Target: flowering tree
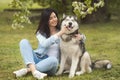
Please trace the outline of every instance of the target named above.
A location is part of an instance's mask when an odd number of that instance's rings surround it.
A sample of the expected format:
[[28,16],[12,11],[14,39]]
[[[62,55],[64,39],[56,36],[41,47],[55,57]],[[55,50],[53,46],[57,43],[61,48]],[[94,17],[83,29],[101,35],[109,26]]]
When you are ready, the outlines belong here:
[[[97,8],[105,6],[104,5],[104,0],[95,0],[99,2],[93,3],[92,4],[93,0],[83,0],[81,1],[83,2],[79,2],[82,0],[52,0],[53,1],[49,0],[13,0],[11,3],[11,7],[13,8],[20,9],[20,11],[16,12],[15,11],[14,18],[12,25],[13,30],[14,29],[18,28],[22,28],[24,27],[23,25],[24,23],[28,23],[30,24],[31,22],[29,18],[30,13],[31,12],[27,9],[32,6],[32,4],[37,2],[39,4],[43,6],[48,5],[48,7],[50,7],[56,9],[62,13],[66,11],[65,10],[71,9],[70,10],[69,12],[73,12],[71,11],[73,6],[73,9],[74,7],[73,11],[77,16],[77,17],[81,19],[81,18],[85,18],[88,14],[92,14],[92,12],[97,10]],[[61,9],[62,8],[64,9]]]
[[[30,14],[31,12],[27,9],[31,7],[33,3],[37,3],[42,6],[45,7],[47,5],[49,7],[53,8],[57,10],[60,10],[62,6],[63,7],[65,4],[66,6],[66,1],[70,1],[68,0],[51,0],[53,1],[49,0],[13,0],[10,5],[11,7],[15,9],[19,9],[19,11],[15,12],[14,16],[13,14],[14,20],[13,18],[12,28],[14,29],[18,28],[22,28],[25,26],[22,24],[26,23],[31,24],[31,22],[29,18]],[[64,9],[61,11],[59,12],[62,12],[66,10],[65,6]]]
[[10,5],[11,7],[15,9],[19,9],[20,11],[15,12],[13,16],[14,17],[12,25],[13,30],[14,29],[19,28],[23,28],[24,26],[23,25],[24,23],[28,23],[31,24],[31,21],[29,19],[30,11],[27,9],[32,5],[33,1],[34,0],[13,0]]
[[85,18],[87,16],[85,15],[92,14],[93,11],[97,11],[97,8],[105,6],[104,5],[104,0],[99,0],[99,2],[95,3],[92,4],[92,0],[84,0],[84,2],[78,2],[76,1],[72,2],[72,6],[74,7],[74,11],[73,9],[74,13],[78,16],[77,17],[81,19],[81,18]]

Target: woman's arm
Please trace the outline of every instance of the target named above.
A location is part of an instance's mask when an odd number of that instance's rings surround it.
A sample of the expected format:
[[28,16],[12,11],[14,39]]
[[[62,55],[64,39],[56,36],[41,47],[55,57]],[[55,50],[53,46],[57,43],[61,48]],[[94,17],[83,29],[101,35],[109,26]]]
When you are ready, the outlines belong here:
[[58,42],[59,39],[60,38],[55,35],[50,36],[52,37],[47,38],[40,34],[36,34],[38,35],[36,36],[41,46],[41,47],[46,48],[57,42]]
[[46,48],[55,43],[59,41],[59,37],[63,34],[64,34],[67,29],[66,27],[63,27],[60,31],[53,35],[48,38],[46,38],[42,35],[39,33],[37,34],[37,38],[39,42],[42,47]]

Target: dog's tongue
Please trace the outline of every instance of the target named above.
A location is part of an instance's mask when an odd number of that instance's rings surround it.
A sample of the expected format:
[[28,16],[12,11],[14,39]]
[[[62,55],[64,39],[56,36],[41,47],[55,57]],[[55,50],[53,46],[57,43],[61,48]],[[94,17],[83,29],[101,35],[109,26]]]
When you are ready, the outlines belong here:
[[67,27],[70,29],[74,28],[70,25]]
[[67,27],[67,28],[70,32],[71,28],[68,26]]
[[72,25],[68,25],[70,26],[68,27],[72,29],[73,28]]
[[68,27],[71,28],[70,24]]

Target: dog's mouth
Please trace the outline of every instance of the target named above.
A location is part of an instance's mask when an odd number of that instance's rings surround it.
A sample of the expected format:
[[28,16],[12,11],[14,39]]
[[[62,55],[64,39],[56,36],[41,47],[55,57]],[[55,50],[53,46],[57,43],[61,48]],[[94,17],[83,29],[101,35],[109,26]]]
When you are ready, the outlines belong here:
[[78,29],[74,30],[76,31],[66,34],[69,35],[71,35],[73,37],[77,36],[75,35],[78,34]]
[[67,28],[69,31],[73,29],[73,27],[71,26],[67,26]]
[[69,23],[67,27],[67,28],[70,32],[71,29],[73,29],[73,27],[72,23]]

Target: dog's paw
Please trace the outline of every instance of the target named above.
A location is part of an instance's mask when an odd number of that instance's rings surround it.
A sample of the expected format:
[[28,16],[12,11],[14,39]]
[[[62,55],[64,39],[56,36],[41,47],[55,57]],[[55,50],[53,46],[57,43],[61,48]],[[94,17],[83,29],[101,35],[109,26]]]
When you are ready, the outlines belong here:
[[62,74],[62,73],[57,72],[55,75],[58,76]]
[[84,73],[83,71],[80,71],[76,72],[76,75],[80,75]]
[[61,74],[56,73],[55,75],[57,76]]
[[69,78],[73,78],[74,76],[74,74],[70,74],[69,77]]
[[91,73],[92,71],[92,69],[91,68],[86,72]]
[[69,70],[65,70],[63,73],[66,74],[71,72]]

